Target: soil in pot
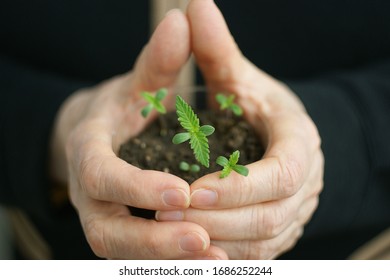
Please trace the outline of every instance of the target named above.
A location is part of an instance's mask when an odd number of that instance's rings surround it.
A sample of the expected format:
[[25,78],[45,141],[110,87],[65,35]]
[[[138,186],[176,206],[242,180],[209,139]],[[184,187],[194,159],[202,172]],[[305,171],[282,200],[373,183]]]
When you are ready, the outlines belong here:
[[[181,170],[179,167],[181,161],[185,161],[190,164],[197,163],[188,142],[178,145],[172,144],[172,139],[175,134],[183,131],[177,119],[176,113],[172,112],[162,115],[138,136],[130,139],[120,147],[119,157],[129,163],[142,169],[157,170],[170,173],[182,178],[190,184],[199,178],[205,175],[216,171],[220,171],[222,167],[216,164],[216,158],[221,155],[229,158],[230,154],[236,150],[240,150],[240,155],[239,164],[245,165],[260,160],[264,153],[264,150],[254,130],[243,118],[234,116],[233,114],[217,113],[208,110],[197,112],[201,125],[207,124],[211,125],[215,128],[215,132],[209,137],[210,157],[210,168],[201,167],[199,172],[195,173]],[[134,208],[130,208],[133,215],[149,218],[154,218],[154,211]]]

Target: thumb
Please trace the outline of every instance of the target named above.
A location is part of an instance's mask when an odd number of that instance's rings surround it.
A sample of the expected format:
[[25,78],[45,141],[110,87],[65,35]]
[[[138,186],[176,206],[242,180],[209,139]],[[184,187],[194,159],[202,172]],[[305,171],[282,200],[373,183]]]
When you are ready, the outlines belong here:
[[202,72],[209,86],[217,85],[223,85],[229,82],[233,82],[236,78],[236,74],[241,73],[242,67],[246,67],[246,60],[242,54],[234,40],[220,11],[213,0],[192,0],[188,6],[187,13],[191,28],[192,49],[198,65]]
[[149,90],[154,91],[161,87],[170,87],[174,84],[182,66],[186,63],[190,54],[190,36],[189,25],[186,16],[180,10],[174,9],[167,13],[165,17],[157,27],[148,43],[144,48],[138,58],[133,72],[132,89],[137,92],[143,90]]

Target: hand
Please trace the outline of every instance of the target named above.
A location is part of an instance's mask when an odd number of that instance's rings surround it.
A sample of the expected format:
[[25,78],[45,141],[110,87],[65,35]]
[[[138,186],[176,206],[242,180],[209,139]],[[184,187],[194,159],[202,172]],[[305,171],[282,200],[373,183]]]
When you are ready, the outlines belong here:
[[272,259],[291,248],[302,234],[304,225],[308,222],[318,203],[318,197],[323,185],[323,169],[324,162],[317,130],[298,98],[283,84],[269,76],[253,65],[241,54],[232,37],[220,12],[212,0],[191,0],[188,10],[188,17],[190,22],[192,38],[192,48],[199,66],[205,78],[209,91],[235,93],[239,104],[245,112],[245,117],[258,132],[266,148],[266,152],[262,160],[248,165],[250,176],[244,177],[234,172],[225,179],[219,179],[219,173],[210,174],[198,180],[191,185],[191,208],[186,210],[166,211],[158,211],[157,216],[160,221],[182,220],[197,223],[206,229],[210,236],[213,244],[225,250],[232,259]]
[[181,12],[174,10],[165,17],[142,52],[133,71],[122,76],[113,78],[93,88],[84,89],[77,92],[64,104],[58,115],[52,142],[51,157],[53,177],[68,184],[71,201],[77,210],[88,242],[96,255],[105,258],[148,259],[225,258],[226,254],[221,250],[211,245],[208,233],[200,226],[190,222],[184,223],[179,222],[161,223],[132,216],[126,205],[155,210],[174,210],[188,208],[190,201],[190,190],[188,184],[180,178],[162,172],[141,170],[128,164],[116,156],[120,143],[140,132],[148,123],[141,117],[140,110],[145,104],[139,101],[140,91],[145,90],[156,90],[162,86],[173,86],[180,69],[189,57],[190,49],[189,27],[187,19]]

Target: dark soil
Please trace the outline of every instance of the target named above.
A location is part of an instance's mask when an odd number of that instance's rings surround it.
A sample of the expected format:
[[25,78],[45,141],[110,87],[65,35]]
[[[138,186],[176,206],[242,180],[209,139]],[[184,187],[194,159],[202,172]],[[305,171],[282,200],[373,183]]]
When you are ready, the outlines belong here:
[[[142,169],[157,170],[173,174],[182,178],[190,184],[197,179],[206,174],[221,170],[223,168],[215,163],[217,157],[222,155],[229,159],[230,154],[236,150],[240,150],[240,155],[239,164],[245,165],[260,160],[264,153],[264,150],[255,132],[249,124],[242,118],[237,117],[233,115],[220,114],[209,111],[197,112],[201,125],[207,124],[214,126],[215,131],[212,135],[208,137],[210,150],[210,167],[206,168],[202,166],[198,173],[193,173],[180,170],[179,165],[181,161],[185,161],[190,164],[197,163],[188,142],[178,145],[172,144],[172,139],[175,134],[180,132],[184,132],[179,123],[175,111],[161,116],[138,136],[130,139],[120,147],[119,157],[123,159],[129,163]],[[137,215],[138,209],[132,208],[132,214]],[[151,211],[147,216],[151,217],[154,215]],[[139,214],[141,217],[145,214]]]

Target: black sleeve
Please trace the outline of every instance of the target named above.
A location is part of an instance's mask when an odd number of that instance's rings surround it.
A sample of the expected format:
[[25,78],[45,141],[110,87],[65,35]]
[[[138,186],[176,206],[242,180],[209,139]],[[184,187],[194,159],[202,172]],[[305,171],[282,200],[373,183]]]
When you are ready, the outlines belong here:
[[[366,241],[380,231],[390,226],[390,59],[355,71],[335,72],[309,80],[293,81],[285,82],[302,100],[309,114],[317,125],[322,141],[322,147],[325,159],[324,189],[320,196],[320,204],[312,219],[306,228],[304,237],[299,245],[305,246],[305,241],[314,241],[309,246],[303,247],[297,246],[297,249],[306,248],[306,254],[302,258],[327,258],[324,252],[329,251],[329,257],[334,258],[336,250],[340,258],[346,257],[352,250]],[[316,248],[313,244],[322,244],[322,248]],[[325,239],[318,243],[321,238]]]
[[85,83],[69,79],[23,65],[7,57],[0,55],[0,90],[1,94],[0,123],[1,136],[0,141],[0,203],[18,207],[23,209],[28,213],[35,216],[43,216],[48,214],[48,187],[47,164],[49,140],[52,126],[56,113],[63,101],[75,90],[85,85]]

